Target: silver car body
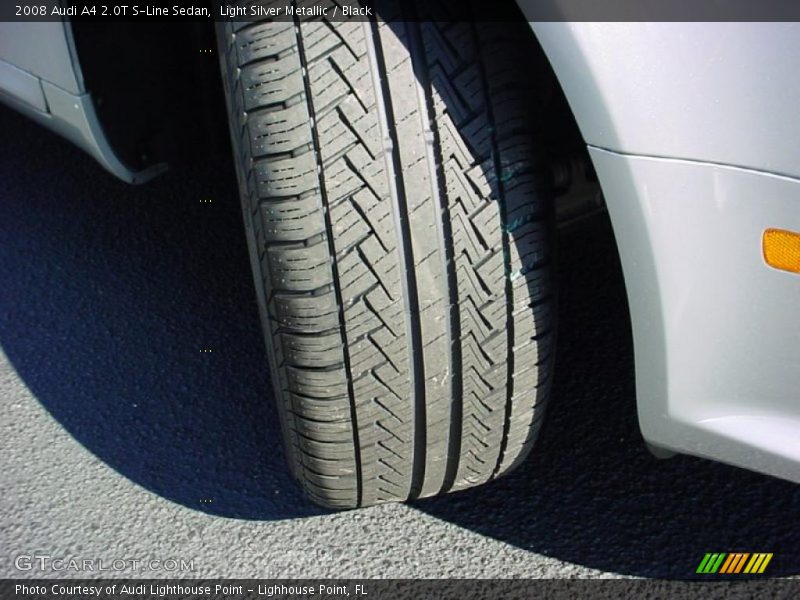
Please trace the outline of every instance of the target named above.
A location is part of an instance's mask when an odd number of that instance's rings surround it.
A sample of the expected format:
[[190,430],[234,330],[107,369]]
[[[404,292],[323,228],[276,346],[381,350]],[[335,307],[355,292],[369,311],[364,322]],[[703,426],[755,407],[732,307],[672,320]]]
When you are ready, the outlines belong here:
[[132,170],[122,162],[112,148],[97,116],[91,93],[86,89],[75,47],[71,28],[68,22],[43,21],[39,22],[0,22],[0,100],[70,140],[90,154],[111,173],[129,183],[140,183],[148,180],[164,170],[164,165],[156,165],[143,171]]
[[[706,457],[800,482],[800,276],[771,269],[762,258],[761,241],[764,230],[771,227],[800,231],[800,44],[800,25],[790,23],[596,23],[544,22],[531,24],[560,81],[587,145],[606,199],[621,256],[633,325],[639,421],[644,438],[655,447]],[[130,183],[145,180],[155,172],[135,173],[122,164],[109,146],[94,112],[90,91],[84,87],[68,24],[58,23],[0,23],[0,97],[83,147],[111,172]],[[519,0],[523,10],[533,0]],[[44,33],[24,29],[48,28]]]
[[586,141],[604,193],[621,256],[633,326],[639,421],[643,435],[652,445],[718,460],[800,482],[800,276],[768,267],[762,257],[762,234],[771,226],[800,232],[800,58],[800,23],[532,23],[534,29],[556,72]]

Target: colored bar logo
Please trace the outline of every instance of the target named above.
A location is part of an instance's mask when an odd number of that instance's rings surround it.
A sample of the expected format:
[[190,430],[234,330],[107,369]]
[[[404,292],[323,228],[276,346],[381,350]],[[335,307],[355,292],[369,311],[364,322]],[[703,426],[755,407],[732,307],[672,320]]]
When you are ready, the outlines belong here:
[[700,564],[697,568],[696,573],[701,574],[763,574],[767,566],[773,557],[773,553],[706,553]]

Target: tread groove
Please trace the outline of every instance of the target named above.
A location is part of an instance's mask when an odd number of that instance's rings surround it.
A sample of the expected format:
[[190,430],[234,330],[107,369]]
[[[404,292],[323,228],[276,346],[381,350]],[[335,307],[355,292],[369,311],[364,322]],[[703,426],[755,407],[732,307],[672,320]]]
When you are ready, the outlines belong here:
[[[490,88],[483,54],[478,60],[478,69],[483,85],[483,89],[487,90],[486,107],[486,112],[489,125],[489,136],[491,143],[491,157],[495,179],[498,190],[502,228],[501,235],[504,263],[504,273],[508,274],[511,270],[510,257],[507,210],[505,199],[505,189],[496,130],[496,121],[492,102],[488,95]],[[506,394],[505,410],[501,443],[495,468],[492,473],[492,478],[497,476],[503,463],[509,436],[515,383],[514,378],[515,361],[514,344],[514,332],[515,322],[513,317],[514,311],[513,291],[511,277],[505,276],[506,309],[507,313],[506,324],[507,337]],[[474,23],[470,23],[473,38],[476,44],[480,44],[480,36]]]
[[458,308],[457,278],[455,269],[453,239],[449,208],[445,199],[447,195],[443,169],[444,161],[438,131],[433,122],[434,109],[430,77],[424,66],[424,51],[421,29],[412,4],[407,5],[410,43],[409,48],[414,72],[418,78],[418,104],[423,128],[431,137],[431,145],[426,144],[426,157],[432,177],[431,192],[435,204],[436,226],[440,244],[439,248],[448,295],[448,316],[446,324],[447,346],[450,350],[449,365],[451,385],[450,420],[448,441],[447,462],[440,492],[449,490],[455,481],[461,449],[463,410],[463,385],[461,371],[462,367],[460,346],[455,340],[455,332],[460,331],[460,320]]
[[[358,420],[353,387],[349,351],[346,336],[342,336],[344,362],[346,375],[352,427],[356,470],[356,498],[357,504],[361,504],[363,493],[361,456],[359,440]],[[333,227],[331,222],[321,157],[321,148],[317,128],[312,127],[312,136],[317,166],[320,194],[322,199],[324,216],[328,235],[330,256],[335,258],[336,252],[332,235]],[[307,61],[301,31],[300,21],[295,13],[294,20],[296,41],[301,67],[303,71],[303,84],[305,92],[307,98],[311,98],[311,91],[309,82]],[[339,309],[340,329],[344,331],[345,325],[342,295],[336,259],[331,259],[331,266],[333,277],[333,287]],[[317,123],[313,103],[309,101],[308,108],[311,122]],[[297,0],[292,0],[292,5],[297,9]]]
[[411,488],[409,492],[409,499],[417,498],[422,488],[425,474],[425,455],[426,445],[424,372],[419,315],[419,304],[410,231],[407,217],[408,211],[399,153],[399,144],[395,130],[388,125],[395,122],[389,90],[385,75],[387,71],[377,22],[371,19],[364,24],[370,68],[374,84],[380,123],[383,139],[389,143],[386,153],[386,169],[398,237],[398,252],[403,273],[403,293],[406,312],[407,335],[411,385],[411,403],[414,416]]

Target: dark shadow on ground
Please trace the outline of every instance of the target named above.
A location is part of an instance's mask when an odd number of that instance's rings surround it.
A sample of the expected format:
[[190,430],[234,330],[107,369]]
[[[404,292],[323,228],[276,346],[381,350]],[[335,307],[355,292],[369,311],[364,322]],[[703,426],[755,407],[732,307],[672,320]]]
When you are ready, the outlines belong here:
[[800,574],[800,485],[683,455],[666,461],[654,459],[645,448],[639,432],[635,409],[632,345],[625,292],[610,225],[605,217],[560,234],[560,267],[559,346],[551,407],[539,442],[527,462],[509,476],[482,488],[414,504],[420,510],[487,536],[564,561],[620,574],[664,578],[690,578],[706,552],[772,552],[776,554],[767,571],[772,575]]
[[0,344],[16,371],[39,401],[72,436],[106,463],[136,483],[172,501],[217,515],[250,519],[279,519],[320,513],[292,483],[286,469],[265,365],[266,361],[230,156],[169,175],[144,186],[131,187],[111,177],[79,150],[13,112],[0,107]]

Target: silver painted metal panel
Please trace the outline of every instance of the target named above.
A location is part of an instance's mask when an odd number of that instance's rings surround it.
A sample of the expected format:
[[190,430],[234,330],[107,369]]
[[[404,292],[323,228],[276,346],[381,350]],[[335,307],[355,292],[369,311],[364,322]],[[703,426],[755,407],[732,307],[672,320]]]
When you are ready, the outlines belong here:
[[0,100],[73,142],[92,156],[107,170],[124,181],[135,184],[147,181],[165,170],[167,165],[158,164],[137,173],[121,162],[108,141],[96,113],[91,95],[84,87],[80,66],[75,55],[70,25],[65,22],[15,22],[0,24]]
[[69,39],[69,31],[63,22],[0,22],[0,60],[10,63],[73,94],[79,94],[85,91],[80,71],[74,67],[71,55],[71,43]]
[[0,95],[5,94],[25,104],[38,111],[47,112],[47,106],[41,84],[38,78],[10,64],[0,60]]
[[656,446],[715,459],[800,482],[800,365],[798,361],[800,276],[771,269],[762,260],[761,237],[765,228],[777,227],[800,231],[800,67],[800,23],[566,23],[531,23],[560,81],[586,141],[606,198],[623,265],[634,334],[639,421],[645,439]]
[[761,237],[766,228],[777,226],[800,231],[800,180],[743,169],[686,161],[621,155],[592,147],[590,153],[603,186],[622,261],[631,311],[634,339],[639,420],[644,438],[659,446],[722,461],[800,482],[800,318],[800,276],[770,268],[762,259]]
[[[796,118],[800,100],[800,23],[531,23],[563,87],[587,143],[625,153],[682,158],[734,165],[800,177],[800,118]],[[530,0],[521,0],[522,9]]]

